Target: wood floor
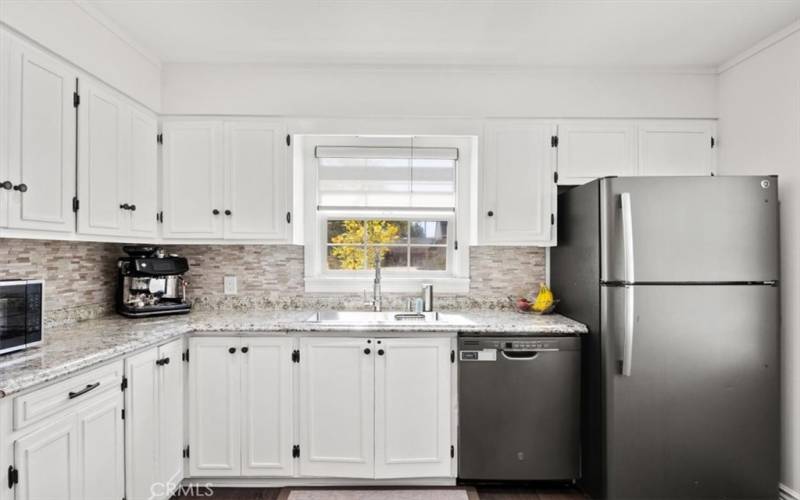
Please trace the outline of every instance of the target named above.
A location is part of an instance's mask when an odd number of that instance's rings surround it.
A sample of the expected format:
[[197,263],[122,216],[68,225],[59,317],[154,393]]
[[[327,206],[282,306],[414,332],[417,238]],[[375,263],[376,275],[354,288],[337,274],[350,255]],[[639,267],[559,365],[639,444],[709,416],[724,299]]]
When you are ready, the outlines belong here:
[[[549,486],[523,487],[481,486],[467,488],[474,488],[480,500],[584,500],[588,497],[575,490],[567,487]],[[172,500],[204,497],[207,500],[278,500],[289,497],[286,491],[281,496],[282,488],[214,488],[214,495],[209,497],[207,492],[202,492],[197,496],[175,496]],[[469,496],[473,498],[474,494]]]

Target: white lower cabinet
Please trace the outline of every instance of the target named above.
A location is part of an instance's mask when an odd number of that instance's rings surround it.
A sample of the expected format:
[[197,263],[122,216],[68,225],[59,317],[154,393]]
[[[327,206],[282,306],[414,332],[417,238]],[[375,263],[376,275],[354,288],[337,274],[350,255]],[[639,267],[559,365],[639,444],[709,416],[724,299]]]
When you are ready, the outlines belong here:
[[[13,438],[13,449],[14,463],[8,474],[16,473],[16,500],[42,500],[65,499],[105,500],[125,497],[123,395],[116,380],[114,384],[104,386],[101,381],[86,385],[83,381],[63,396],[65,409],[18,431]],[[70,406],[71,401],[81,401]]]
[[184,341],[178,340],[166,345],[148,350],[127,358],[125,370],[128,387],[126,391],[126,472],[127,498],[133,500],[157,498],[168,498],[183,478],[183,367],[181,361]]
[[189,343],[189,445],[190,449],[189,474],[196,477],[262,476],[269,477],[289,476],[293,474],[293,463],[291,439],[293,435],[292,356],[295,340],[288,338],[193,337]]
[[452,475],[451,436],[451,340],[446,338],[385,339],[343,338],[304,338],[300,344],[300,472],[302,476],[367,478],[448,477]]

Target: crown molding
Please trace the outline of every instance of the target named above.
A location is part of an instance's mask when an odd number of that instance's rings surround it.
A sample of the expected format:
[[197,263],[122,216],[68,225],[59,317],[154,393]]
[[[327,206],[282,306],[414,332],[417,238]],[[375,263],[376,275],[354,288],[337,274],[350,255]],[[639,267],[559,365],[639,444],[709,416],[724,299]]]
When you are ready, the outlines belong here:
[[731,69],[757,55],[767,49],[779,43],[785,39],[800,31],[800,20],[797,20],[788,26],[773,34],[761,40],[751,47],[736,55],[719,65],[716,71],[720,74]]
[[158,55],[131,36],[125,30],[94,6],[86,0],[72,0],[79,8],[110,32],[141,55],[157,68],[161,71],[162,62]]

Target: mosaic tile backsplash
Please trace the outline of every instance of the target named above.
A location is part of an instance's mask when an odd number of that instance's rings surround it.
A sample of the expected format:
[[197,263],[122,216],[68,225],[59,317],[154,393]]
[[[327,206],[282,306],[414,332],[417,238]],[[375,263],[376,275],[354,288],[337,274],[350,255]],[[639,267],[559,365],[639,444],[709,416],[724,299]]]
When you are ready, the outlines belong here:
[[[362,294],[305,294],[304,289],[303,247],[296,245],[170,245],[165,247],[168,252],[187,256],[191,268],[185,279],[190,282],[189,291],[196,309],[242,310],[249,309],[364,307]],[[113,311],[116,260],[122,253],[119,244],[99,243],[0,239],[0,279],[19,278],[38,278],[46,280],[46,320],[49,325],[97,317]],[[437,309],[501,309],[509,306],[507,296],[533,292],[545,278],[545,252],[543,248],[529,247],[471,247],[471,285],[469,293],[464,295],[437,294]],[[223,279],[224,275],[236,275],[238,280],[238,295],[230,296],[223,295]],[[407,297],[400,294],[384,294],[384,308],[402,309]]]

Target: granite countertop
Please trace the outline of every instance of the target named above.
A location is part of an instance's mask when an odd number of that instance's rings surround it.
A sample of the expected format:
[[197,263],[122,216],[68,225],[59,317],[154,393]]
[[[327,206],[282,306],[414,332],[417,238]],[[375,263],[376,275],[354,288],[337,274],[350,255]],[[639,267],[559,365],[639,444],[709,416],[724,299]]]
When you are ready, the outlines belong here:
[[243,335],[262,332],[271,334],[372,332],[381,334],[426,332],[453,335],[460,333],[568,335],[587,333],[585,325],[560,315],[541,316],[520,314],[512,311],[494,311],[442,312],[437,323],[357,326],[349,325],[329,325],[307,322],[313,311],[283,310],[262,312],[195,312],[189,315],[142,319],[130,319],[119,316],[113,316],[45,329],[44,342],[41,346],[0,357],[0,397],[4,397],[163,342],[188,333],[201,332],[229,333]]

